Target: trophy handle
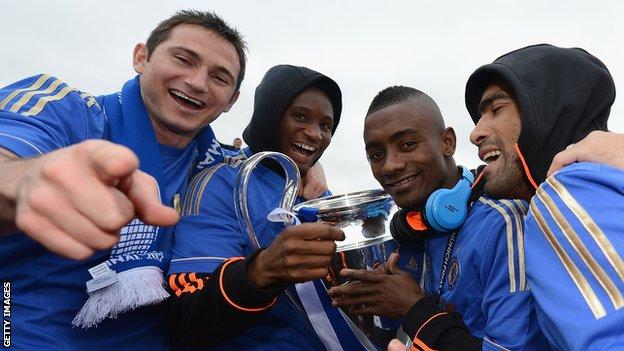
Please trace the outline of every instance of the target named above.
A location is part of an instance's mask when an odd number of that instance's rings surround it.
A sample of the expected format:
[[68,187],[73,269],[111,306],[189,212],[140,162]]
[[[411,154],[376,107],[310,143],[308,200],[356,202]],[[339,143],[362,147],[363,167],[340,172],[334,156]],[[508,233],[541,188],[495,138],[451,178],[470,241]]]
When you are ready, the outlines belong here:
[[240,168],[237,175],[234,190],[234,204],[240,226],[247,234],[252,244],[256,249],[260,248],[260,244],[254,231],[249,212],[248,205],[248,186],[249,180],[253,171],[262,160],[267,159],[272,159],[279,163],[286,175],[286,180],[284,189],[279,206],[284,209],[291,211],[296,200],[297,194],[301,181],[299,170],[294,161],[284,154],[277,152],[266,151],[255,154],[246,160]]

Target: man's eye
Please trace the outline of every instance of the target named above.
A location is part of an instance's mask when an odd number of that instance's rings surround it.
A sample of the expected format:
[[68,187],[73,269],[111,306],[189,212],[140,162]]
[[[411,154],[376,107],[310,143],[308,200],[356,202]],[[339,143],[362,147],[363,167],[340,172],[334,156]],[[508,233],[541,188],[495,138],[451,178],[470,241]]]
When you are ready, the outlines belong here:
[[382,159],[383,157],[383,152],[379,151],[375,151],[368,154],[368,159],[372,162],[378,161]]
[[404,141],[401,145],[402,148],[405,149],[410,149],[414,148],[417,144],[417,142],[413,140],[407,140],[409,141]]
[[332,129],[330,125],[326,123],[321,123],[320,126],[322,130],[327,132],[331,132],[331,128]]
[[292,115],[296,120],[301,121],[306,121],[306,116],[304,114],[298,113],[293,113]]
[[175,56],[175,59],[179,62],[185,65],[190,65],[190,63],[185,57],[181,56]]
[[214,78],[218,81],[223,84],[229,84],[229,81],[224,77],[220,75],[215,75]]

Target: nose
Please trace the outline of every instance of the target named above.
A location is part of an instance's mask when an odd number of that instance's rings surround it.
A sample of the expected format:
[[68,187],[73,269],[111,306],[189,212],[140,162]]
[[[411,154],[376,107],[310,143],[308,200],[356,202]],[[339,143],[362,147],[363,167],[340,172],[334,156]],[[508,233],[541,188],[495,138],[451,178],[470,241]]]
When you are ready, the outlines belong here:
[[207,70],[202,69],[194,70],[188,74],[185,80],[186,85],[190,87],[194,91],[200,93],[206,92],[208,88],[209,80],[209,75]]
[[384,176],[389,177],[405,168],[405,163],[403,159],[396,153],[390,153],[385,159],[385,161],[382,167],[382,172]]
[[323,139],[322,132],[320,126],[315,123],[309,123],[304,130],[304,134],[312,140],[315,141],[320,141]]
[[480,118],[475,127],[470,134],[470,139],[471,143],[477,146],[481,146],[479,145],[486,139],[487,135],[486,122],[485,118]]

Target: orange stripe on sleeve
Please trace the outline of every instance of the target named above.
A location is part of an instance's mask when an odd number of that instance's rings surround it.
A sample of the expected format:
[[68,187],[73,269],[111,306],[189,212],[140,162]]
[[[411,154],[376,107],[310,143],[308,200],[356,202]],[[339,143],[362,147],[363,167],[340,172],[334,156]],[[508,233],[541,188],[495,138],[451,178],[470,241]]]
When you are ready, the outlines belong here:
[[421,348],[416,350],[429,351],[436,351],[436,350],[427,346],[424,342],[419,339],[418,340],[418,335],[427,324],[436,318],[441,316],[444,315],[448,314],[448,312],[441,312],[439,313],[434,315],[422,324],[415,334],[414,338],[413,339],[413,346],[419,346],[417,347]]
[[419,348],[417,349],[415,349],[413,345],[412,349],[414,349],[420,351],[438,351],[434,349],[427,346],[425,343],[418,339],[415,339],[414,342]]
[[230,264],[244,259],[244,257],[233,257],[226,261],[223,266],[220,273],[219,278],[219,284],[220,290],[225,300],[233,307],[240,310],[247,312],[260,312],[265,310],[269,308],[274,305],[277,300],[275,297],[272,302],[268,306],[259,308],[247,308],[240,306],[230,299],[225,291],[223,287],[223,274],[225,270]]

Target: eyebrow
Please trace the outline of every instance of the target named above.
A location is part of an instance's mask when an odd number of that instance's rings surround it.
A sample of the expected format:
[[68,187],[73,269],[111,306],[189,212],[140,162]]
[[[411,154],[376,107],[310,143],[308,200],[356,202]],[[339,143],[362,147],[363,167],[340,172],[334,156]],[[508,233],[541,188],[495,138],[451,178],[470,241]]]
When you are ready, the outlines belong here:
[[480,101],[478,109],[479,112],[482,113],[493,104],[494,101],[501,99],[510,99],[510,96],[504,92],[498,92],[485,98]]
[[[311,110],[311,109],[301,105],[293,105],[289,108],[292,109],[299,109],[303,110],[308,113],[310,113],[315,112]],[[327,118],[332,120],[332,122],[334,121],[334,117],[329,115],[323,115],[324,118]]]
[[[169,49],[171,51],[183,51],[183,52],[197,60],[201,60],[201,59],[200,55],[196,52],[185,47],[179,46],[174,46]],[[225,67],[220,65],[216,67],[216,70],[225,74],[229,76],[230,79],[235,80],[235,78],[233,74]]]

